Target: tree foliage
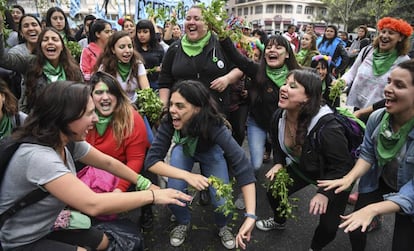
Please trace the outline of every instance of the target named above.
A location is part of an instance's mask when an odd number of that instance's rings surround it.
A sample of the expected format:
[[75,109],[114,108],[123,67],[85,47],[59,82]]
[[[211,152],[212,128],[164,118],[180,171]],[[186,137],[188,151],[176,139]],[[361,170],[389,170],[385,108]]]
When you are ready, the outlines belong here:
[[403,18],[409,22],[414,20],[412,13],[414,12],[414,2],[411,0],[370,0],[366,1],[362,0],[320,0],[328,7],[328,14],[322,20],[332,24],[339,23],[344,24],[345,30],[350,31],[362,24],[365,24],[372,27],[375,27],[378,20],[386,16],[390,16],[398,18]]

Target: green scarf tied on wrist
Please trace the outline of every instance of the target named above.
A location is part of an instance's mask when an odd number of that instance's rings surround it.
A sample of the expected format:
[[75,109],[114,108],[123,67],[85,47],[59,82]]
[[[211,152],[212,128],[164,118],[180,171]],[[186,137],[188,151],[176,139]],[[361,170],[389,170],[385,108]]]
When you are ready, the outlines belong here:
[[3,114],[3,117],[0,122],[0,139],[11,134],[13,128],[12,124],[12,120],[11,117],[7,116],[8,115]]
[[388,52],[379,52],[378,48],[377,47],[374,51],[373,56],[373,70],[374,76],[380,76],[388,72],[392,65],[398,57],[397,51],[398,50],[394,49]]
[[48,61],[47,60],[45,64],[43,67],[43,71],[47,78],[48,82],[49,83],[54,82],[60,80],[66,80],[66,75],[63,67],[59,64],[57,68],[56,68]]
[[183,146],[183,151],[186,156],[194,157],[195,152],[198,142],[198,137],[191,137],[189,136],[185,137],[181,137],[180,132],[181,131],[175,130],[173,136],[173,141],[175,144],[179,144]]
[[268,66],[266,66],[266,73],[267,75],[279,88],[284,85],[287,75],[289,71],[286,65],[285,64],[280,68],[271,68]]
[[118,68],[118,72],[120,75],[123,81],[127,81],[126,80],[129,75],[131,68],[131,62],[125,63],[118,61],[117,64]]
[[112,115],[105,117],[99,114],[97,114],[99,121],[95,124],[97,131],[100,137],[101,136],[105,133],[105,132],[108,126],[112,119]]
[[189,56],[196,56],[200,54],[203,50],[203,49],[208,43],[211,37],[211,33],[209,30],[206,35],[204,37],[197,41],[193,42],[188,40],[187,35],[184,35],[184,36],[181,41],[182,48],[185,54]]
[[390,128],[390,114],[386,112],[383,117],[380,123],[379,133],[377,139],[378,166],[383,166],[395,158],[400,151],[402,147],[406,142],[407,136],[414,126],[414,118],[405,123],[399,130],[399,131],[394,133]]

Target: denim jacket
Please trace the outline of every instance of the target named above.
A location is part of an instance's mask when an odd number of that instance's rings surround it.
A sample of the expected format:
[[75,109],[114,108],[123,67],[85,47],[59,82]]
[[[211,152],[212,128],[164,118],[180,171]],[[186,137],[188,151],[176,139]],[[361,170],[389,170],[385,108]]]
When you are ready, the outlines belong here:
[[[397,177],[398,192],[384,195],[384,199],[392,201],[400,206],[400,207],[404,213],[414,216],[414,129],[412,129],[408,135],[406,143],[403,147],[402,153],[398,159],[399,163],[399,167]],[[361,177],[359,184],[359,193],[365,193],[372,192],[378,188],[379,180],[383,170],[382,166],[378,168],[376,147],[377,143],[377,137],[379,130],[379,124],[385,111],[385,107],[376,111],[371,115],[368,121],[364,138],[361,148],[361,152],[360,157],[371,164],[371,167],[369,171]]]

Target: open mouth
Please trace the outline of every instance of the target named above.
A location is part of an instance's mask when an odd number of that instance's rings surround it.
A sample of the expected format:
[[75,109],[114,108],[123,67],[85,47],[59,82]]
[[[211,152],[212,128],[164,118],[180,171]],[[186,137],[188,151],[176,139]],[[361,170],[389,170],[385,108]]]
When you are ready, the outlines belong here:
[[103,112],[104,111],[110,111],[111,107],[111,102],[102,102],[101,101],[100,106]]

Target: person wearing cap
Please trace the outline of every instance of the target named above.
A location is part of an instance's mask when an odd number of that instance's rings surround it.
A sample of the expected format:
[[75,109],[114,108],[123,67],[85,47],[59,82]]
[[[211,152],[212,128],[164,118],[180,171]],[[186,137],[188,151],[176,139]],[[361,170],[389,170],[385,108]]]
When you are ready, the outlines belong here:
[[378,21],[377,26],[380,34],[375,38],[372,46],[365,47],[359,54],[352,67],[342,78],[350,89],[346,104],[353,107],[356,111],[362,108],[369,108],[355,114],[360,117],[366,117],[373,109],[372,105],[384,99],[383,91],[388,82],[388,78],[391,71],[400,63],[410,59],[407,54],[409,49],[409,39],[413,31],[409,23],[403,20],[390,17],[384,17]]

